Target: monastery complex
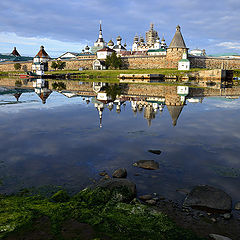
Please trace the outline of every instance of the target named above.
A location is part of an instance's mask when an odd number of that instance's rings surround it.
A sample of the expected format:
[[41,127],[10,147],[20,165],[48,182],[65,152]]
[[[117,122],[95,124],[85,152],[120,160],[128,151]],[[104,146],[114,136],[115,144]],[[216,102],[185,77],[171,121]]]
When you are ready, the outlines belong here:
[[126,44],[122,44],[122,40],[121,36],[117,36],[115,44],[112,39],[105,43],[103,36],[102,24],[100,23],[98,38],[91,47],[86,46],[84,50],[80,53],[67,52],[63,54],[56,59],[51,59],[47,53],[43,46],[41,46],[40,50],[33,59],[31,58],[22,57],[15,47],[13,51],[10,55],[0,55],[0,71],[15,71],[14,65],[18,61],[23,67],[29,71],[33,71],[38,72],[46,70],[51,70],[51,61],[61,60],[67,63],[65,69],[69,70],[88,69],[102,70],[106,69],[105,64],[106,58],[114,52],[122,59],[124,69],[149,69],[172,68],[176,68],[180,70],[188,70],[192,68],[221,69],[240,69],[240,57],[231,58],[221,57],[211,57],[207,56],[205,50],[196,49],[189,52],[183,36],[181,27],[178,25],[171,41],[169,45],[166,43],[163,34],[160,40],[158,32],[154,29],[154,25],[150,23],[150,28],[145,35],[145,39],[141,36],[135,35],[130,51]]

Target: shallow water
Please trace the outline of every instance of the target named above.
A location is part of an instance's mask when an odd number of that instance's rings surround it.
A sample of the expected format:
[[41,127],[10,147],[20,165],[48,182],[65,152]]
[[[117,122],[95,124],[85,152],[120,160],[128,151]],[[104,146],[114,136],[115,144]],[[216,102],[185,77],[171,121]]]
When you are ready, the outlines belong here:
[[[98,173],[104,170],[110,174],[119,167],[125,167],[128,172],[128,178],[136,182],[138,194],[156,193],[174,200],[181,200],[185,197],[175,190],[184,188],[188,189],[197,184],[208,184],[223,189],[233,197],[234,201],[240,200],[239,184],[240,176],[240,150],[239,146],[240,132],[239,126],[240,112],[240,99],[229,99],[224,96],[208,97],[201,98],[201,102],[193,103],[186,101],[178,118],[176,126],[173,126],[173,122],[167,106],[164,106],[163,111],[157,110],[149,115],[145,110],[133,112],[132,102],[127,100],[120,103],[115,103],[111,112],[105,103],[102,115],[102,127],[100,127],[99,113],[96,107],[96,97],[79,96],[68,98],[61,93],[54,91],[49,95],[45,105],[32,88],[21,94],[18,103],[13,95],[16,89],[0,88],[0,153],[0,174],[2,183],[0,187],[0,193],[7,193],[16,192],[26,187],[49,185],[61,185],[74,192],[83,188],[94,180],[99,178]],[[160,165],[160,169],[152,171],[134,167],[133,163],[139,160],[157,160]],[[157,149],[163,151],[159,156],[148,152],[148,149]],[[121,111],[116,112],[117,104],[121,107]],[[86,99],[90,101],[87,105]]]

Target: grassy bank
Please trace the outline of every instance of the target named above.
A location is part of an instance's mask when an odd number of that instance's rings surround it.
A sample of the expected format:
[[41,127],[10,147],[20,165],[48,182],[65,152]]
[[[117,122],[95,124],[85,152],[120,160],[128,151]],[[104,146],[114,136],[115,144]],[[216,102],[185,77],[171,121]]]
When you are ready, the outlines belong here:
[[126,189],[105,190],[98,188],[94,190],[84,190],[70,198],[65,191],[61,190],[50,198],[47,198],[40,195],[31,196],[31,194],[8,196],[1,196],[0,203],[0,238],[5,239],[87,239],[144,239],[149,240],[154,239],[159,240],[164,239],[173,240],[185,239],[200,240],[200,238],[188,231],[178,227],[164,214],[142,204],[136,201],[129,203],[123,202],[121,196],[126,195]]
[[46,72],[46,74],[58,74],[77,73],[81,73],[81,75],[86,77],[90,76],[94,78],[100,77],[104,77],[117,78],[118,75],[121,74],[158,74],[169,75],[174,76],[172,75],[180,76],[184,75],[186,73],[199,71],[204,69],[191,69],[191,71],[179,71],[176,69],[130,69],[126,70],[86,70],[80,71],[72,70],[52,71]]

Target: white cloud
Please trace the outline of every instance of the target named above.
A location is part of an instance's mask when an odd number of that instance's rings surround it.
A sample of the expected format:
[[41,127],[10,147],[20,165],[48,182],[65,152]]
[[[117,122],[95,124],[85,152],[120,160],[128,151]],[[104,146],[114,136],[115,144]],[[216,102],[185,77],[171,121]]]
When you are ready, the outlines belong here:
[[233,49],[240,50],[240,42],[224,42],[217,44],[217,46],[224,47],[228,49]]
[[[58,40],[52,39],[45,37],[25,37],[19,36],[15,33],[11,32],[1,32],[0,35],[0,43],[10,45],[18,46],[18,50],[20,47],[20,55],[21,53],[32,55],[38,51],[40,46],[44,45],[47,52],[53,57],[56,57],[52,55],[60,56],[59,55],[59,53],[62,53],[67,51],[80,52],[87,45],[91,44],[90,42],[86,40],[82,40],[81,42],[65,42]],[[9,51],[12,50],[11,48]]]

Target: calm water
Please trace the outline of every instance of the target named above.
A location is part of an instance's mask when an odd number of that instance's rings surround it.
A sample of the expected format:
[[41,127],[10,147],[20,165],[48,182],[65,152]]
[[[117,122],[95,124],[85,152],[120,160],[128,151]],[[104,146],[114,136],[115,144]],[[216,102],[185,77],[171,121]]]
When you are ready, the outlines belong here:
[[[182,188],[188,188],[197,184],[209,184],[222,189],[229,193],[235,201],[240,199],[239,189],[240,185],[240,130],[239,126],[240,112],[240,100],[221,97],[214,97],[195,98],[195,103],[185,100],[185,104],[182,108],[175,127],[168,107],[163,104],[163,111],[151,108],[148,112],[142,101],[142,111],[138,104],[137,111],[134,104],[140,102],[125,100],[116,101],[113,105],[97,101],[96,97],[77,96],[69,98],[65,96],[71,94],[70,90],[64,94],[54,91],[45,99],[47,104],[42,104],[42,99],[31,89],[22,93],[17,103],[16,96],[17,89],[11,89],[0,87],[0,96],[0,172],[1,180],[0,193],[7,193],[16,192],[25,187],[49,185],[60,185],[76,192],[91,183],[93,179],[98,179],[98,173],[104,170],[110,174],[119,167],[125,167],[128,172],[128,178],[136,182],[139,195],[155,192],[168,198],[176,200],[180,200],[185,197],[175,190]],[[155,160],[159,162],[161,169],[154,171],[145,170],[131,166],[137,160]],[[149,149],[158,149],[163,152],[159,156],[148,152]],[[99,108],[102,113],[101,126],[100,128]],[[135,176],[136,172],[140,176]]]

